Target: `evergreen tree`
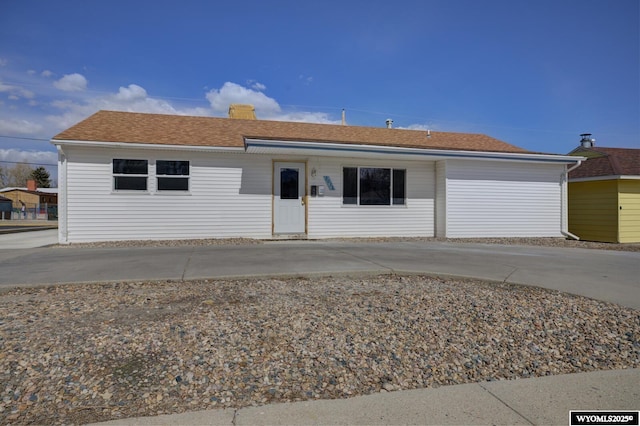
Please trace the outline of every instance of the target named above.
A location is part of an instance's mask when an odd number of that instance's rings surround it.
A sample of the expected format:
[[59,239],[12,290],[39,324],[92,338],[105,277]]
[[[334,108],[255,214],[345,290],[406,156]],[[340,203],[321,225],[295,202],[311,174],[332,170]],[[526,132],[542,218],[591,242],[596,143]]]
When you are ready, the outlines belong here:
[[50,175],[48,171],[43,167],[41,166],[33,170],[31,174],[31,179],[35,180],[38,188],[49,188],[51,184]]

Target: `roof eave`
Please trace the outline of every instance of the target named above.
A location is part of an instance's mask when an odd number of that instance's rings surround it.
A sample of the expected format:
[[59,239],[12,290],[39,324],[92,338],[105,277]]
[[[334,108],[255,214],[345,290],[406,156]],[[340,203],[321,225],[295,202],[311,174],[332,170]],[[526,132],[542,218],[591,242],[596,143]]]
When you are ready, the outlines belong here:
[[187,145],[176,145],[168,144],[146,143],[118,142],[99,141],[69,140],[51,139],[51,143],[57,146],[75,146],[84,147],[89,146],[93,147],[116,148],[127,148],[155,150],[174,150],[187,151],[210,152],[244,152],[244,147],[229,147],[209,146]]
[[603,176],[595,176],[576,178],[569,178],[568,182],[587,182],[592,181],[615,180],[640,180],[640,175],[607,175]]
[[370,157],[382,156],[386,158],[392,157],[398,159],[430,160],[447,159],[467,159],[539,162],[551,163],[572,164],[582,161],[584,157],[547,154],[515,153],[492,151],[476,151],[421,148],[410,148],[390,146],[353,144],[342,144],[322,142],[299,141],[245,138],[245,148],[248,153],[267,154],[293,154],[333,156],[344,156],[344,154],[351,154]]

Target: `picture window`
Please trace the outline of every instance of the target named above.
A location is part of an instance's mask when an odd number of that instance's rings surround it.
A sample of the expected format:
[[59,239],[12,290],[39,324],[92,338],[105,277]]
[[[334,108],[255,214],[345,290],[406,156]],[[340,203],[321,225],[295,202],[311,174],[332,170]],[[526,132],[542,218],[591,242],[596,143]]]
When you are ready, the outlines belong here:
[[406,169],[362,167],[345,167],[343,170],[343,205],[406,205]]

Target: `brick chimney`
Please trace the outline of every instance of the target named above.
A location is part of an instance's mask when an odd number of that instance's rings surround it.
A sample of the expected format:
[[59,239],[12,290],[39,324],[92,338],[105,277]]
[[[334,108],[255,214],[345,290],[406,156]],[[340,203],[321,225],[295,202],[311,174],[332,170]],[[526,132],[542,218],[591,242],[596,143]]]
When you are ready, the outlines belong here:
[[35,180],[27,180],[27,190],[30,191],[37,191],[37,185]]
[[229,108],[228,114],[229,118],[238,119],[249,119],[254,120],[256,119],[255,110],[254,106],[249,104],[231,104]]

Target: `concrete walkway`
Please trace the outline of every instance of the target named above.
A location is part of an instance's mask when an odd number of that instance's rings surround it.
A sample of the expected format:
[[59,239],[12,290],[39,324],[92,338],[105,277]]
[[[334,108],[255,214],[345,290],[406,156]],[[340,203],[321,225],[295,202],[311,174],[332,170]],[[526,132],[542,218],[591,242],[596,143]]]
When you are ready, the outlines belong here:
[[[20,250],[3,248],[11,246],[18,248],[19,242],[7,243],[5,239],[19,234],[0,235],[0,289],[18,285],[129,280],[218,278],[289,275],[411,273],[477,278],[486,280],[543,287],[624,305],[640,310],[640,252],[630,252],[564,248],[435,242],[387,242],[379,243],[320,241],[285,241],[251,245],[238,245],[170,247],[104,248],[45,247]],[[24,234],[44,234],[52,231],[38,231]]]
[[46,229],[40,229],[45,227],[32,228],[27,226],[23,226],[9,229],[0,230],[0,250],[6,249],[9,250],[33,248],[50,246],[58,243],[58,228]]
[[219,409],[143,418],[136,418],[104,422],[102,425],[346,425],[384,425],[389,424],[442,425],[556,425],[569,424],[569,410],[640,410],[640,369],[629,369],[554,376],[530,379],[488,382],[375,394],[347,399],[286,403],[238,409]]

